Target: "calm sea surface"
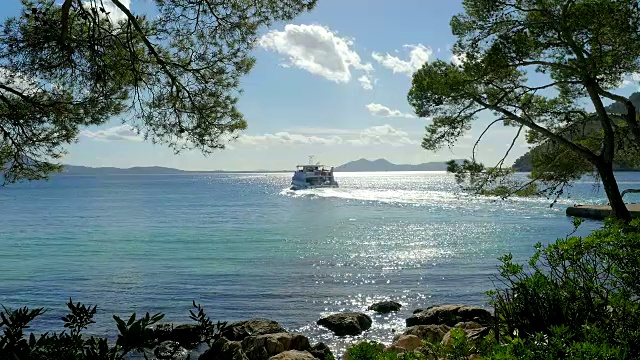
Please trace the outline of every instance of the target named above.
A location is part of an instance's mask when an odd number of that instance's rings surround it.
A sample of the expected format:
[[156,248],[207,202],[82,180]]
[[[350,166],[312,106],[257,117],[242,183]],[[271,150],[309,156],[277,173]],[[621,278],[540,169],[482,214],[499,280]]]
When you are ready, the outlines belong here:
[[[36,325],[36,330],[62,330],[60,318],[64,313],[67,299],[98,305],[97,323],[89,329],[91,333],[114,336],[115,325],[111,315],[135,312],[164,312],[168,321],[187,322],[192,299],[202,304],[213,319],[230,320],[265,317],[277,320],[288,329],[301,331],[315,340],[325,341],[338,353],[354,338],[337,339],[314,323],[320,316],[344,310],[363,311],[374,301],[393,299],[405,305],[400,313],[374,317],[374,326],[364,337],[389,343],[393,329],[403,329],[405,320],[415,308],[444,303],[486,304],[498,256],[511,251],[518,260],[528,258],[536,242],[549,242],[572,231],[572,224],[563,212],[569,204],[606,202],[603,193],[589,178],[577,183],[566,197],[550,208],[548,199],[515,199],[504,201],[459,194],[451,176],[441,172],[406,173],[336,173],[341,188],[292,192],[287,190],[291,174],[203,174],[164,176],[59,176],[47,182],[13,185],[0,189],[0,305],[42,307],[49,310]],[[618,173],[621,188],[640,187],[640,173]],[[601,224],[588,221],[579,232],[584,234]],[[625,200],[639,202],[639,195]]]

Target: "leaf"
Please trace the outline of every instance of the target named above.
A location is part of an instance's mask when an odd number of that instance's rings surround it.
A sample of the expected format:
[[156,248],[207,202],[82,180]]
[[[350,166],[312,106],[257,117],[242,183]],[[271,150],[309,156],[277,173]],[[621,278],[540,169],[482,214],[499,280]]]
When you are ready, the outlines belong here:
[[127,325],[131,325],[135,320],[136,315],[134,312],[130,317],[127,323]]

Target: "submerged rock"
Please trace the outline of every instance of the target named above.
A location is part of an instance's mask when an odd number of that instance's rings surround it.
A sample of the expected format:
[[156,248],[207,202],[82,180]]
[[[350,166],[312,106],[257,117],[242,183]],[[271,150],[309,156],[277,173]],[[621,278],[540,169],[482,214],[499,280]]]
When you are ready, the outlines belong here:
[[400,303],[393,301],[383,301],[381,302],[375,303],[368,307],[368,310],[372,310],[378,313],[380,313],[384,314],[392,312],[399,311],[402,306]]
[[318,320],[317,324],[331,330],[336,336],[359,335],[370,328],[372,324],[372,320],[368,315],[361,313],[357,313],[343,313],[333,314]]
[[438,325],[442,324],[450,326],[453,326],[460,322],[464,322],[473,321],[482,324],[489,324],[493,317],[491,313],[484,308],[464,305],[441,305],[427,308],[428,309],[416,313],[412,316],[406,319],[406,326],[409,327],[417,325],[427,325],[434,324]]

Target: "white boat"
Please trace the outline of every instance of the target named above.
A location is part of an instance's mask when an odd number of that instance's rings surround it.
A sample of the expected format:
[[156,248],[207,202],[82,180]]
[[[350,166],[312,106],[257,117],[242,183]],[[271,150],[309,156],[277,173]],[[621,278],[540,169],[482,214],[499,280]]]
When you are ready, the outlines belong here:
[[291,190],[297,190],[319,188],[337,188],[338,184],[334,177],[334,168],[319,164],[313,164],[313,156],[309,156],[309,165],[297,165],[296,170],[293,175],[291,182]]

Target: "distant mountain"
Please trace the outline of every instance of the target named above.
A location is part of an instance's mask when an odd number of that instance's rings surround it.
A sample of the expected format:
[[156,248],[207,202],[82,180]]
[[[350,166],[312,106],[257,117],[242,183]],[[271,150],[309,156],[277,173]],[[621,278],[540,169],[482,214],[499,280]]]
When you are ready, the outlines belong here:
[[334,168],[334,171],[339,172],[358,172],[381,171],[446,171],[447,167],[446,163],[444,161],[440,162],[431,162],[414,165],[410,164],[394,164],[385,159],[369,160],[363,158],[342,165]]
[[[189,171],[157,166],[147,167],[134,167],[128,168],[106,167],[95,167],[64,165],[62,175],[92,175],[96,176],[105,175],[166,175],[179,174],[202,173],[269,173],[293,171],[295,169],[275,171],[260,170],[246,171],[225,171],[221,170],[207,171]],[[414,165],[410,165],[394,164],[384,159],[380,159],[372,161],[364,159],[359,159],[334,168],[335,171],[348,172],[389,171],[446,171],[446,166],[445,162],[433,162]]]
[[154,166],[152,167],[135,167],[127,168],[105,167],[98,167],[96,168],[92,167],[80,166],[64,165],[63,174],[74,175],[106,175],[129,174],[177,174],[186,173],[186,171],[170,168]]
[[282,172],[286,170],[276,171],[261,170],[245,171],[225,171],[221,170],[199,171],[191,171],[157,166],[143,167],[120,168],[114,167],[93,167],[79,166],[65,165],[61,174],[68,175],[164,175],[181,174],[204,173],[269,173]]

